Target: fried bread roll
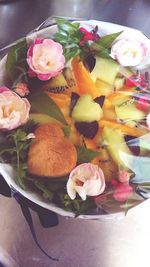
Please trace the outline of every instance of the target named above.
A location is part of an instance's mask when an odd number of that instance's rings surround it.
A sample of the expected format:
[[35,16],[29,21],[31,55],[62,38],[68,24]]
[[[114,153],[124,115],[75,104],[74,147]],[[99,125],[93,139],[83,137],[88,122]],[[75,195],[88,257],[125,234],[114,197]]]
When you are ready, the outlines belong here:
[[46,123],[48,124],[43,124],[39,126],[38,127],[35,131],[35,134],[34,132],[36,139],[36,140],[40,140],[46,138],[60,138],[64,137],[64,134],[61,128],[58,124],[54,123]]
[[63,176],[67,174],[75,167],[77,160],[77,153],[75,148],[73,144],[67,139],[63,136],[63,132],[59,126],[51,123],[49,124],[41,125],[36,129],[35,134],[35,139],[29,149],[28,156],[28,170],[31,174],[39,176],[47,177],[51,178],[52,177],[59,177]]

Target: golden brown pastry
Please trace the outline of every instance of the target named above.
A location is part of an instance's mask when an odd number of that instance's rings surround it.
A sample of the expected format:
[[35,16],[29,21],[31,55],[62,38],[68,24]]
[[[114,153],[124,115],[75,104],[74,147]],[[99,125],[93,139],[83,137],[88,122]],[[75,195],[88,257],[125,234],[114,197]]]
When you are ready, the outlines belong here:
[[52,139],[53,138],[60,138],[64,137],[64,134],[61,128],[58,124],[54,123],[46,123],[48,124],[43,124],[39,126],[38,127],[35,131],[36,140],[39,139],[37,140],[41,139],[39,140],[46,138]]
[[28,169],[30,173],[38,176],[49,177],[59,177],[63,176],[67,174],[75,167],[77,160],[77,153],[75,148],[73,144],[67,139],[63,136],[63,132],[61,133],[62,129],[58,126],[60,128],[60,132],[56,128],[54,124],[45,124],[47,125],[42,125],[37,128],[35,132],[35,136],[36,136],[35,140],[29,149],[28,158]]

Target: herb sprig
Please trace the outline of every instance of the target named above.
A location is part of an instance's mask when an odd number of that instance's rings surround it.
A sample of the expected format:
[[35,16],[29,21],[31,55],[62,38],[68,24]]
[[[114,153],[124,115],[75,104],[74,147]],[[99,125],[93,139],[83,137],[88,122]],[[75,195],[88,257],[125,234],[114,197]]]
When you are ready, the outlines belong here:
[[85,59],[89,54],[98,55],[105,58],[110,58],[110,49],[114,40],[123,32],[119,32],[111,34],[101,37],[97,40],[91,43],[85,42],[81,47],[80,43],[82,39],[84,34],[80,30],[80,23],[76,22],[72,23],[67,20],[62,18],[56,17],[55,19],[57,24],[58,30],[54,37],[55,41],[59,42],[63,47],[64,51],[64,55],[66,59],[66,61],[79,55],[80,55],[81,59]]
[[80,54],[81,50],[79,45],[80,41],[82,38],[83,34],[79,31],[80,25],[80,23],[71,23],[65,19],[56,17],[55,19],[57,24],[58,30],[58,31],[55,35],[55,41],[59,42],[63,47],[64,51],[64,55],[67,61],[71,58],[75,57]]
[[5,137],[2,137],[0,141],[0,156],[2,157],[3,161],[3,162],[10,163],[14,169],[16,173],[16,180],[18,184],[21,188],[25,189],[25,179],[27,171],[27,152],[32,140],[33,139],[29,138],[29,134],[33,132],[33,130],[35,127],[35,123],[31,121],[30,121],[24,126],[16,129],[5,133]]

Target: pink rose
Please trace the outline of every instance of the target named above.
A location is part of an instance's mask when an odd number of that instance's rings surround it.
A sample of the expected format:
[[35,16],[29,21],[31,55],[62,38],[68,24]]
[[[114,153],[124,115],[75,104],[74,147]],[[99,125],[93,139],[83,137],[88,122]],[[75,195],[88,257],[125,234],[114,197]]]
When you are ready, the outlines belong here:
[[26,123],[29,117],[30,104],[26,98],[22,98],[19,96],[14,92],[10,90],[6,87],[1,87],[0,90],[0,129],[3,130],[11,130],[18,127],[19,126]]
[[30,68],[29,71],[29,76],[36,76],[41,80],[48,80],[52,77],[56,76],[61,72],[64,67],[65,62],[65,58],[63,55],[63,50],[62,46],[58,43],[50,39],[36,39],[34,44],[30,46],[28,50],[27,57],[27,62]]
[[95,196],[99,195],[103,193],[105,189],[105,180],[103,172],[98,166],[91,163],[86,163],[78,165],[75,169],[74,168],[70,174],[67,184],[67,192],[71,199],[75,199],[76,195],[77,192],[82,199],[82,200],[86,200],[86,196]]
[[118,183],[118,184],[115,189],[115,191],[113,195],[116,200],[120,202],[124,202],[128,200],[128,199],[131,195],[133,191],[133,188],[127,183]]
[[29,90],[27,84],[25,83],[20,83],[22,82],[18,83],[17,84],[14,90],[16,93],[23,97],[24,96],[29,94]]

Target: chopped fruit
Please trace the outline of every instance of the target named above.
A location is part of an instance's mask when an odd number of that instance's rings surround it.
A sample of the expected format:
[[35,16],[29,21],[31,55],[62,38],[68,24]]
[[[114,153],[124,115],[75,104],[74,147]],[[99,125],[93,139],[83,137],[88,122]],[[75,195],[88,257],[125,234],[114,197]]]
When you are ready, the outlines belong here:
[[57,76],[53,78],[52,78],[42,86],[42,89],[47,92],[57,93],[61,93],[67,91],[68,89],[68,85],[66,80],[65,79],[63,74],[62,73]]
[[119,166],[123,166],[124,168],[128,168],[127,167],[122,159],[120,155],[120,152],[124,152],[127,155],[132,155],[132,154],[125,141],[123,133],[119,130],[115,129],[112,129],[108,127],[105,127],[103,130],[102,134],[103,140],[106,145],[106,147],[109,153],[112,158],[118,165]]
[[70,133],[69,137],[67,138],[75,145],[80,145],[81,139],[81,137],[79,133],[75,127],[73,123],[69,126],[71,126]]
[[78,94],[74,92],[71,94],[70,110],[70,115],[72,113],[73,109],[77,102],[80,97],[79,94]]
[[99,165],[102,169],[104,173],[105,177],[105,180],[108,182],[117,177],[118,168],[117,165],[112,159],[109,154],[109,153],[106,148],[102,146],[99,150],[100,154],[99,159]]
[[138,122],[144,119],[145,117],[145,113],[142,111],[136,108],[136,107],[135,103],[131,104],[127,104],[129,103],[125,104],[124,104],[120,106],[116,106],[115,109],[117,117],[118,118],[121,120],[122,120],[126,123],[131,122]]
[[131,71],[132,70],[127,67],[122,66],[120,65],[119,73],[126,78],[132,77],[130,76],[133,75],[133,72]]
[[114,82],[117,75],[119,71],[120,66],[119,65],[119,64],[114,61],[113,60],[99,57],[96,57],[96,63],[94,68],[92,72],[91,71],[91,76],[94,82],[96,82],[97,79],[99,79],[111,85],[114,85]]
[[112,130],[115,129],[113,130],[117,129],[120,130],[123,134],[127,135],[136,136],[134,137],[139,137],[148,133],[148,130],[146,128],[140,127],[142,128],[131,127],[127,125],[123,124],[119,124],[119,123],[113,121],[109,121],[102,119],[99,123],[99,124],[101,128],[108,127],[112,128]]
[[104,119],[112,121],[116,121],[117,117],[116,116],[115,108],[113,107],[109,108],[105,108],[104,106],[103,111],[104,116],[103,114]]
[[92,99],[91,95],[87,94],[85,94],[80,97],[75,106],[72,113],[72,118],[77,122],[88,122],[99,121],[103,115],[103,111],[99,104],[98,104]]
[[79,133],[83,135],[83,136],[87,138],[92,139],[96,136],[97,132],[98,132],[99,126],[97,121],[92,121],[94,122],[77,122],[76,121],[75,126]]
[[99,156],[98,156],[92,160],[92,163],[100,166],[102,169],[104,173],[106,182],[108,182],[113,179],[116,179],[118,170],[118,168],[116,164],[112,159],[109,154],[107,150],[104,146],[97,146],[97,143],[101,144],[101,134],[98,134],[98,138],[97,136],[95,141],[95,138],[94,140],[86,139],[85,137],[84,141],[88,149],[91,149],[99,151]]
[[121,78],[117,77],[115,80],[114,84],[115,90],[119,90],[124,86],[125,78]]
[[78,92],[79,94],[83,94],[87,93],[91,95],[94,98],[100,95],[99,92],[96,87],[93,81],[89,72],[85,67],[83,63],[80,59],[79,57],[72,59],[72,65],[73,73],[75,77],[76,85],[77,83]]
[[60,109],[61,111],[65,117],[68,123],[70,123],[70,119],[69,115],[70,111],[70,97],[67,95],[63,94],[47,93],[50,98],[52,98],[52,99]]
[[65,106],[69,106],[70,101],[70,97],[64,94],[59,93],[61,94],[49,93],[48,94],[55,102],[60,108]]
[[73,77],[73,73],[70,67],[66,67],[63,72],[65,78],[67,82],[69,88],[71,92],[77,92],[77,90],[78,92],[77,87],[74,76]]
[[29,118],[37,123],[43,124],[47,123],[54,122],[60,125],[63,125],[57,120],[56,120],[53,118],[45,114],[39,113],[30,113],[30,117]]
[[99,79],[96,79],[95,85],[98,91],[99,91],[99,95],[102,95],[107,96],[114,92],[114,86],[110,84]]
[[109,97],[106,99],[110,101],[112,105],[117,106],[119,106],[128,101],[131,99],[132,95],[131,93],[129,94],[127,94],[123,92],[124,93],[120,92],[116,92],[118,93],[115,93],[109,96]]

